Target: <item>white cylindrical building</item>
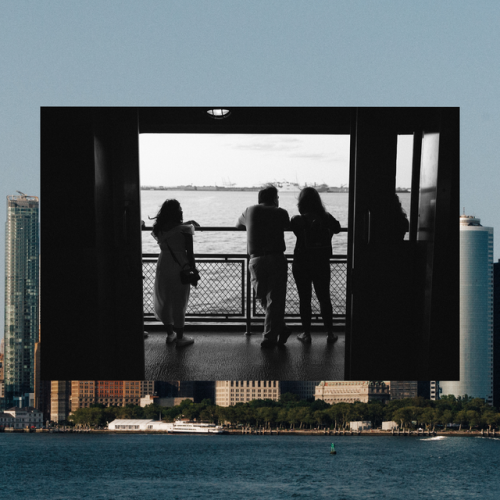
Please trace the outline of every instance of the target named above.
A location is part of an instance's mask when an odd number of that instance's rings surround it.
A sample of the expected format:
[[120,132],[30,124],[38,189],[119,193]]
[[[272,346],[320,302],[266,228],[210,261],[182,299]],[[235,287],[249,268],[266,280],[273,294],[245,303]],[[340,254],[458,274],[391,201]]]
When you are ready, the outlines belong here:
[[493,392],[493,228],[481,226],[480,219],[473,216],[461,215],[460,220],[460,381],[439,381],[440,395],[468,396],[485,399],[487,403],[492,404]]

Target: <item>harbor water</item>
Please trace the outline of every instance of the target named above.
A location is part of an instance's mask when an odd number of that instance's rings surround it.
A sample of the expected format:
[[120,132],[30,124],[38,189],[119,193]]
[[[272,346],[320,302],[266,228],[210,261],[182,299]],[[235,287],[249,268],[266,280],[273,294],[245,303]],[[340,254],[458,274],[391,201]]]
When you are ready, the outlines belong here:
[[[500,460],[500,439],[473,437],[271,436],[237,435],[65,434],[16,434],[0,433],[0,487],[2,499],[144,499],[260,499],[321,498],[351,500],[358,499],[498,499]],[[335,443],[336,455],[330,455],[331,442]]]
[[[194,220],[202,226],[234,227],[238,218],[247,207],[257,203],[258,192],[246,191],[196,191],[142,190],[141,195],[141,210],[142,218],[148,227],[155,222],[149,218],[155,217],[163,202],[167,199],[175,198],[181,203],[185,220]],[[201,254],[212,253],[246,254],[246,232],[205,232],[197,231],[195,237],[195,253]],[[348,193],[321,193],[321,197],[326,208],[340,223],[343,228],[348,228]],[[280,206],[289,212],[290,217],[298,214],[297,204],[298,192],[280,192]],[[333,254],[347,255],[347,233],[340,233],[332,238]],[[158,246],[149,231],[143,231],[143,253],[158,253]],[[293,254],[295,243],[295,236],[289,231],[285,236],[286,253]],[[410,193],[400,193],[399,197],[406,212],[410,216]]]

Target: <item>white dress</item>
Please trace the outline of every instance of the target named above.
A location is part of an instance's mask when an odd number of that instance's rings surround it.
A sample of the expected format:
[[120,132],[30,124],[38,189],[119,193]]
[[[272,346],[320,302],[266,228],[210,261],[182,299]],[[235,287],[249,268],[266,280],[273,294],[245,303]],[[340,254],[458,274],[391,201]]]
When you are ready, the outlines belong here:
[[[154,308],[156,318],[166,324],[179,328],[184,327],[185,315],[190,293],[190,285],[181,283],[180,276],[181,268],[189,268],[184,234],[194,235],[194,227],[189,224],[177,226],[168,231],[160,231],[158,238],[153,234],[160,247],[161,251],[157,264],[154,289]],[[174,254],[179,264],[172,258],[171,250]]]

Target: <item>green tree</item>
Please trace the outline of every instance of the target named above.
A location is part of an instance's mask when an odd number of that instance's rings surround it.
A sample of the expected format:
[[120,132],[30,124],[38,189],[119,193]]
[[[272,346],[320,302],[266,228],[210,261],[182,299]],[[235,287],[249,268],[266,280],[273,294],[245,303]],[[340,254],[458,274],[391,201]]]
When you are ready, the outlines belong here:
[[276,421],[280,424],[280,427],[282,427],[285,422],[288,422],[288,410],[285,408],[280,408],[277,413]]
[[459,430],[461,430],[462,425],[468,425],[467,411],[465,410],[461,410],[456,414],[456,418],[460,426]]
[[299,422],[299,414],[298,416],[299,409],[297,408],[290,408],[287,413],[287,421],[289,422],[291,430],[292,429],[294,429],[296,424]]
[[497,426],[500,422],[500,415],[492,408],[485,410],[481,418],[482,424],[488,426],[489,430],[491,430],[492,426]]
[[296,394],[290,393],[284,393],[280,395],[280,400],[279,400],[282,405],[288,405],[292,406],[300,401],[300,399]]
[[328,413],[327,413],[326,409],[322,409],[324,410],[317,410],[312,413],[314,419],[317,424],[318,428],[323,428],[325,424],[329,419]]
[[446,427],[453,422],[455,418],[453,413],[450,409],[446,409],[440,414],[439,419],[439,421],[442,425]]
[[336,403],[331,406],[327,411],[331,415],[331,419],[335,422],[335,428],[345,428],[348,420],[348,416],[350,408],[350,404],[346,403]]
[[413,411],[411,407],[404,407],[396,410],[393,414],[391,420],[398,422],[400,422],[400,427],[405,428],[410,425],[413,418]]
[[420,416],[421,421],[429,428],[434,427],[436,423],[439,419],[439,411],[436,409],[430,407],[426,407],[422,412]]
[[475,427],[480,425],[481,421],[481,415],[478,411],[474,410],[462,410],[466,412],[466,417],[469,424],[469,429],[472,430],[472,427]]

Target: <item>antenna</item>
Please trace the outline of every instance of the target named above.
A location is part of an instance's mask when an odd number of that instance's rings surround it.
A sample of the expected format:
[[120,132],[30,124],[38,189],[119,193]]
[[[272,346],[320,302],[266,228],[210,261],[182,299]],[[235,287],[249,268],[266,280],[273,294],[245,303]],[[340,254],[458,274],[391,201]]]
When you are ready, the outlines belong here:
[[25,197],[28,196],[26,194],[20,191],[16,190],[18,193]]

